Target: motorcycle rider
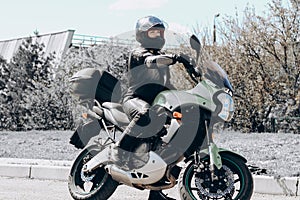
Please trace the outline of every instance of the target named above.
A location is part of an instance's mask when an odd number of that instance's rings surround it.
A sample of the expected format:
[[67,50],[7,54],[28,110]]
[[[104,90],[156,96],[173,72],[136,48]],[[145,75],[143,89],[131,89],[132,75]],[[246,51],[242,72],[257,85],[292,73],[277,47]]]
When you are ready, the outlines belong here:
[[[178,61],[192,66],[189,61],[178,55],[168,54],[164,54],[161,50],[165,43],[164,33],[165,31],[165,25],[163,21],[154,16],[146,16],[137,21],[135,30],[136,36],[136,40],[140,43],[140,47],[132,51],[129,57],[128,65],[129,77],[129,86],[124,95],[123,102],[123,108],[125,112],[129,117],[132,120],[125,130],[122,139],[116,144],[117,150],[113,153],[115,162],[121,164],[124,158],[123,151],[133,151],[139,147],[140,143],[136,138],[147,138],[152,136],[145,129],[151,130],[151,134],[157,134],[163,126],[165,121],[164,115],[160,115],[160,109],[149,108],[157,94],[165,90],[174,89],[174,87],[170,82],[170,75],[169,66],[174,64]],[[153,199],[157,200],[162,199],[172,199],[163,194],[161,191],[150,191],[149,199]]]

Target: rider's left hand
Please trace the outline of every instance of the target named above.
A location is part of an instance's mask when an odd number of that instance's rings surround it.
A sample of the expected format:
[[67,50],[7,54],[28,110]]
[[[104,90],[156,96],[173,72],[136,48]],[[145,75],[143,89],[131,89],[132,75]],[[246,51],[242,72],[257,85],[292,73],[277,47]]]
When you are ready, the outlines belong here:
[[193,73],[195,77],[201,77],[201,70],[200,72],[199,68],[195,67]]
[[181,53],[178,55],[176,55],[176,59],[178,62],[183,64],[188,71],[195,67],[196,65],[196,61],[191,57],[185,54]]

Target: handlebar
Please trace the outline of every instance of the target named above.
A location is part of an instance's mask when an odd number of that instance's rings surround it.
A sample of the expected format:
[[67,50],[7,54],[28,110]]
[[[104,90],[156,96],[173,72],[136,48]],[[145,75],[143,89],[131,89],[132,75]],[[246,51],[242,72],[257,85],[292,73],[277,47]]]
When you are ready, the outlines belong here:
[[196,64],[195,60],[189,56],[181,53],[181,54],[175,56],[175,57],[178,62],[183,64],[188,73],[192,80],[196,83],[198,83],[197,77],[201,77],[201,73],[196,67],[195,69]]
[[199,77],[201,77],[201,73],[195,68],[194,67],[190,68],[186,68],[188,73],[193,81],[196,83],[200,82],[196,79]]

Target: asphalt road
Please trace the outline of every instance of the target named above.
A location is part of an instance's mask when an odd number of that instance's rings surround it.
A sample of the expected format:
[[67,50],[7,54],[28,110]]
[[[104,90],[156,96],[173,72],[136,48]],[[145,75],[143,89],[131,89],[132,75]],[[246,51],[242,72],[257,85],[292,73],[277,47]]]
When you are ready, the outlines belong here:
[[[12,178],[4,177],[0,177],[0,200],[72,200],[71,196],[69,195],[67,187],[67,183],[62,181],[41,180],[35,179]],[[141,191],[124,186],[120,186],[109,200],[147,200],[148,191]],[[300,200],[300,197],[290,197],[288,196],[274,195],[254,194],[252,200]],[[170,196],[177,193],[177,189],[173,189],[168,192],[170,192]],[[179,196],[174,195],[175,199],[179,199]]]

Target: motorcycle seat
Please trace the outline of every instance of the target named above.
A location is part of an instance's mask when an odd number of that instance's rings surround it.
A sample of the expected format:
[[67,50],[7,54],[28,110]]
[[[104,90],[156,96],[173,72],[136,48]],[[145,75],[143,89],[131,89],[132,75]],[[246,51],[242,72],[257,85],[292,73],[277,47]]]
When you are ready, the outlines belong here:
[[105,117],[115,125],[124,126],[128,125],[130,121],[129,121],[128,117],[124,112],[121,104],[117,103],[108,102],[104,102],[102,105],[103,107],[108,109],[111,112],[105,112],[104,110],[105,116]]

